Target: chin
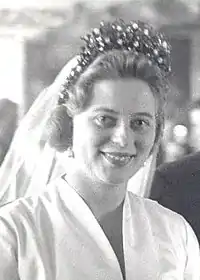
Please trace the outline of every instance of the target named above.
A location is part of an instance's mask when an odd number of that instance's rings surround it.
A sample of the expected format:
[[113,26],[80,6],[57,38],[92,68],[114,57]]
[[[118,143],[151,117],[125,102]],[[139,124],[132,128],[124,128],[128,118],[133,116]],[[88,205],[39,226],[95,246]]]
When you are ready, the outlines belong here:
[[103,175],[105,176],[101,176],[99,177],[101,181],[107,184],[113,185],[128,184],[129,177],[125,176],[118,176],[114,175],[116,176],[112,175],[113,176]]

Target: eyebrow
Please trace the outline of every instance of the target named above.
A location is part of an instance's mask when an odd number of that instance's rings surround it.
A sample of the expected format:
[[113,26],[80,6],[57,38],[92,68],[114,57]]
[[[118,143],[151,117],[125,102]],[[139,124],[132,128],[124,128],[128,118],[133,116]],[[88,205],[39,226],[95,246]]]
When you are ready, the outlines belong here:
[[140,116],[144,116],[149,118],[154,119],[154,117],[151,113],[145,112],[138,112],[134,114],[131,114],[131,116],[135,115]]
[[[104,107],[99,107],[95,109],[94,110],[95,114],[97,112],[103,112],[101,111],[105,112],[110,113],[117,115],[121,114],[120,113],[112,109]],[[151,113],[145,112],[138,112],[130,114],[131,116],[132,117],[136,115],[137,116],[144,116],[149,118],[154,119],[154,117]]]
[[95,109],[94,108],[94,112],[98,112],[103,111],[109,113],[115,114],[119,114],[120,113],[112,109],[104,107],[99,107]]

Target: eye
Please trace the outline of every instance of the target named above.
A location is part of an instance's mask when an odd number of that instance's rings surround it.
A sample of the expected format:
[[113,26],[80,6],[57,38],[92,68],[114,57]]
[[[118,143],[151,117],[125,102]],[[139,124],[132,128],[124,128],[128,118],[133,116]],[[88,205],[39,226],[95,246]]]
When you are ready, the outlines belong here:
[[95,121],[98,126],[108,128],[113,127],[115,126],[117,121],[114,117],[105,115],[100,115],[96,117],[95,120]]
[[140,119],[135,119],[131,121],[131,128],[135,130],[145,131],[147,129],[151,126],[151,122],[147,119],[138,118]]

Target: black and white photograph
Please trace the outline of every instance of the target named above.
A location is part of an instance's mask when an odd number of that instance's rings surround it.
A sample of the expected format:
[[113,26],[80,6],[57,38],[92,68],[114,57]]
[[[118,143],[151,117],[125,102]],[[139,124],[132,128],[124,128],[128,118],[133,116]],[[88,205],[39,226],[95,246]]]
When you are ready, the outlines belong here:
[[0,280],[200,280],[200,0],[8,0],[0,0]]

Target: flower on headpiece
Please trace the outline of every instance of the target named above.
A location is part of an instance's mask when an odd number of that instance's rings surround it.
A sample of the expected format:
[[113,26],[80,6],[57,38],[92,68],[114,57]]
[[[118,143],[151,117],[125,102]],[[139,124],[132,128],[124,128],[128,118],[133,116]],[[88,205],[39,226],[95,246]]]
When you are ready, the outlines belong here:
[[92,32],[80,38],[85,41],[85,46],[82,47],[80,53],[78,57],[78,62],[77,66],[72,69],[70,74],[65,83],[66,89],[61,92],[62,96],[59,98],[65,100],[65,91],[68,97],[67,90],[71,86],[69,85],[74,85],[80,76],[86,69],[95,59],[99,54],[105,53],[111,50],[126,50],[144,54],[148,59],[150,64],[155,64],[162,70],[165,75],[169,74],[171,70],[171,65],[170,54],[171,48],[169,44],[163,34],[155,31],[151,26],[145,23],[140,21],[135,22],[131,21],[128,25],[121,19],[111,22],[100,22],[100,28],[94,28]]

